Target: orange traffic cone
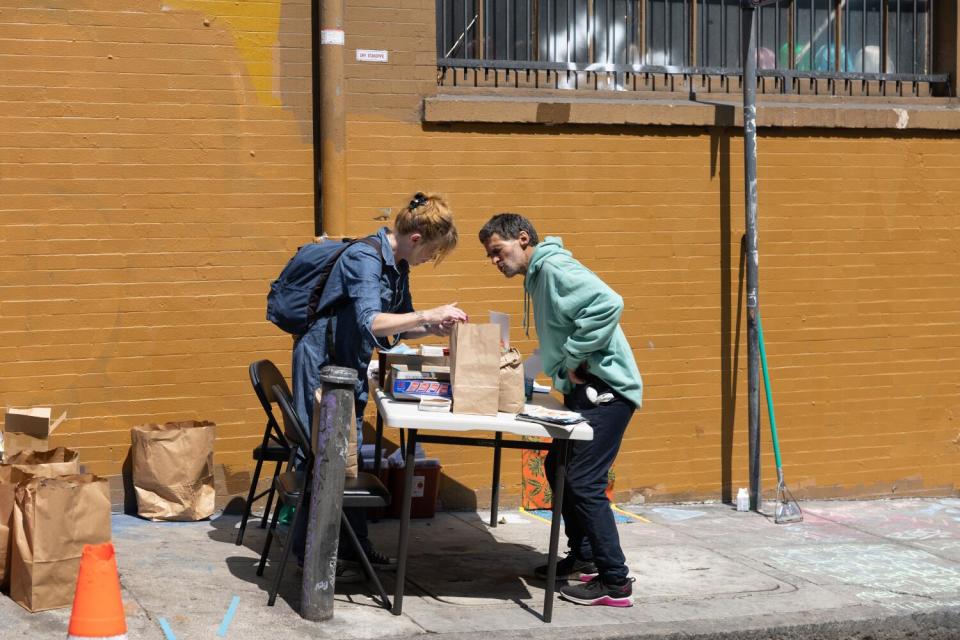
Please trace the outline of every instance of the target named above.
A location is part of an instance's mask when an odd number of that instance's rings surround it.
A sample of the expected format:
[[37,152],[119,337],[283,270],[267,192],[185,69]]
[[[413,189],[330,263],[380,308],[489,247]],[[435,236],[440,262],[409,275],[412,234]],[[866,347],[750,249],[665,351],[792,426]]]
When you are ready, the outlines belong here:
[[127,632],[114,549],[112,544],[108,542],[103,544],[85,545],[83,549],[78,579],[68,631],[68,640],[108,639],[113,640],[126,640]]

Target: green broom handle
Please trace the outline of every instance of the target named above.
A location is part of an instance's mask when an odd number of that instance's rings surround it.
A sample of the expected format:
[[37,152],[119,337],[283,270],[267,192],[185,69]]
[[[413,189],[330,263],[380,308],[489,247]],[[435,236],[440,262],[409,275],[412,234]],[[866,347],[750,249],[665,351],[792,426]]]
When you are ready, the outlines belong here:
[[782,466],[775,417],[774,407],[769,376],[767,359],[760,312],[758,307],[757,314],[757,324],[759,348],[763,374],[765,395],[770,425],[776,465],[778,471]]

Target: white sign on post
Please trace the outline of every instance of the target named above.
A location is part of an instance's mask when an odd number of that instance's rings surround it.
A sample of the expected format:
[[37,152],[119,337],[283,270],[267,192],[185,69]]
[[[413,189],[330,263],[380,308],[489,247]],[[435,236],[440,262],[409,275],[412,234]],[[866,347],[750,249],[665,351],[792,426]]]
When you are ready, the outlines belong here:
[[344,31],[335,29],[323,29],[321,32],[321,45],[343,45],[345,38]]
[[356,60],[362,62],[369,62],[388,63],[388,51],[384,50],[376,50],[356,49]]

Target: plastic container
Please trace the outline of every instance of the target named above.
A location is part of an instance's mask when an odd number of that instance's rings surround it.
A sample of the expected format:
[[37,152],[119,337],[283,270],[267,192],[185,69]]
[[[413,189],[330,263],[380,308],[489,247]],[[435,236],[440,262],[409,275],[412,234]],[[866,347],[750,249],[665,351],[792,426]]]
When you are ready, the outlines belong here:
[[749,511],[750,505],[750,496],[747,488],[739,488],[736,500],[736,507],[738,512],[745,512]]
[[[432,458],[420,458],[415,461],[411,507],[411,518],[431,518],[435,515],[441,469],[440,460]],[[391,503],[385,510],[385,517],[400,518],[404,497],[404,486],[405,468],[401,466],[394,466],[389,469],[386,485],[391,494]]]

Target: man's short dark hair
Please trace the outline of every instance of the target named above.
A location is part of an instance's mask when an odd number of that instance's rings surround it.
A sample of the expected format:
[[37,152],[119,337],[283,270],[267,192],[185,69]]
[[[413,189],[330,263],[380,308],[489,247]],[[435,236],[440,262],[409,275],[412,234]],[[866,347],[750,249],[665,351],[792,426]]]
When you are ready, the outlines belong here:
[[514,213],[500,213],[493,216],[483,227],[479,233],[480,242],[485,244],[495,233],[505,240],[514,240],[518,238],[521,231],[527,232],[531,245],[537,245],[539,241],[538,234],[531,222],[524,216]]

